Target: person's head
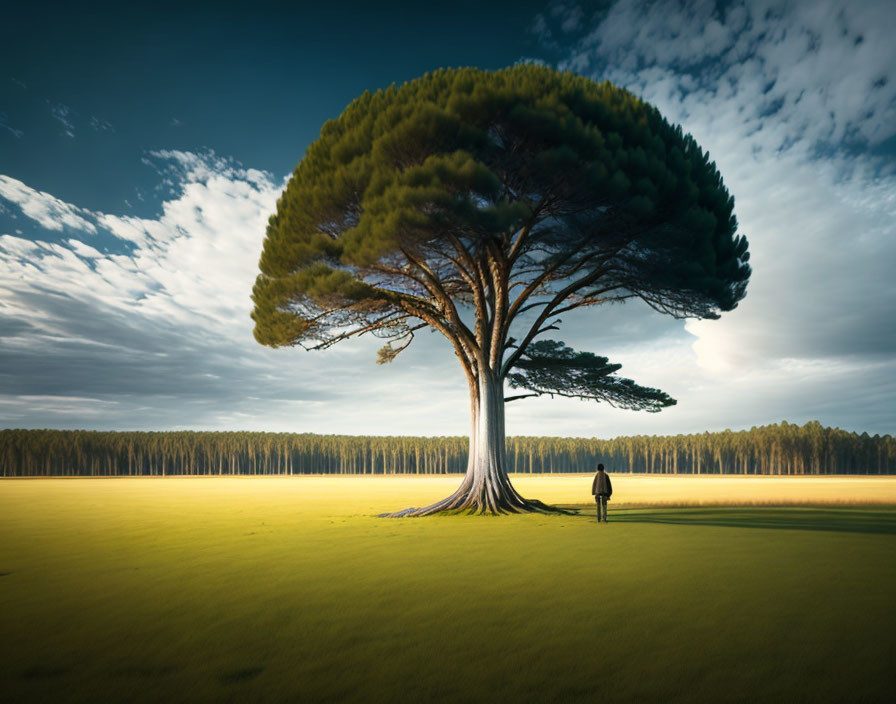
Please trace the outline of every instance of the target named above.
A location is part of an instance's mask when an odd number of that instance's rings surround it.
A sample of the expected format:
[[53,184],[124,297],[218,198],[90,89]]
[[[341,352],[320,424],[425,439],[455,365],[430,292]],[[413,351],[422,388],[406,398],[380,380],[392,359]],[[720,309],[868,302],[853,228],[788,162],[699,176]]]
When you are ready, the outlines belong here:
[[598,468],[597,466],[598,471],[604,471],[604,465],[602,464],[598,464]]

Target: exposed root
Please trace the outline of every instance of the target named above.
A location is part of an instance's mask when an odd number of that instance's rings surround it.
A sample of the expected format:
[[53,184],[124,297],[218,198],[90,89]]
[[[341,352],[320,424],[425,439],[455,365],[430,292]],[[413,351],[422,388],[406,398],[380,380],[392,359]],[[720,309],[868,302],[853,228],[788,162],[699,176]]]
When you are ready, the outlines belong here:
[[428,506],[419,508],[411,507],[398,511],[379,514],[378,517],[400,518],[405,517],[419,517],[440,514],[497,515],[513,513],[533,513],[571,515],[577,515],[578,511],[548,505],[538,500],[527,500],[517,496],[518,501],[511,502],[506,500],[495,503],[477,502],[470,494],[459,496],[455,494]]

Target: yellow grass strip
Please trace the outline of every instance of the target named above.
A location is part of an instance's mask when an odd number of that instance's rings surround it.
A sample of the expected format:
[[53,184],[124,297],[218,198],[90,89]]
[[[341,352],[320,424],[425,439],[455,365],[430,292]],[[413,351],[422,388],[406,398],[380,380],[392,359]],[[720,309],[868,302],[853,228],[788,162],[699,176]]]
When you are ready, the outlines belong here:
[[[614,491],[612,501],[614,505],[670,506],[679,505],[839,505],[896,504],[896,477],[840,476],[783,477],[779,476],[689,476],[611,474]],[[592,501],[590,494],[591,476],[565,475],[551,475],[529,476],[518,475],[513,477],[514,483],[524,496],[534,496],[549,503],[583,503]]]
[[[450,494],[461,480],[461,475],[422,476],[416,475],[341,475],[312,476],[100,478],[0,480],[0,495],[11,483],[32,485],[36,492],[43,483],[64,482],[78,485],[77,493],[97,492],[101,486],[147,498],[164,485],[167,496],[177,497],[169,491],[180,484],[186,489],[199,486],[202,494],[213,501],[218,494],[222,500],[229,499],[234,491],[258,498],[262,495],[273,504],[307,503],[309,508],[318,505],[337,506],[346,513],[375,513],[428,504]],[[896,505],[896,476],[808,476],[804,477],[752,476],[629,475],[611,473],[614,490],[611,506],[816,505]],[[517,474],[510,477],[522,495],[552,504],[591,504],[591,475],[539,475]]]

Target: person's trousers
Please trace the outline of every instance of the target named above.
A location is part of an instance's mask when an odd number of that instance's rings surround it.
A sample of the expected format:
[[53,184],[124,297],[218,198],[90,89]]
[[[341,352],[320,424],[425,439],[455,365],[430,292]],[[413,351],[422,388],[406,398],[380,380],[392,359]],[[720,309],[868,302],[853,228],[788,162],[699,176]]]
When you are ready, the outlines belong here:
[[606,522],[607,518],[607,503],[608,497],[605,495],[595,495],[595,497],[597,508],[597,518],[598,522],[602,520]]

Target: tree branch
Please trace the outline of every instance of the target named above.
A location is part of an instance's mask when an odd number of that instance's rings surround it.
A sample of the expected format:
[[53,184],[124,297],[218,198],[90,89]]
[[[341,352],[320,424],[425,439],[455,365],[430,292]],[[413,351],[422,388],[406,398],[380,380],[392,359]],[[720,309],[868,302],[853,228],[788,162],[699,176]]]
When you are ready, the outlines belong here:
[[391,340],[382,348],[378,352],[377,364],[391,363],[397,355],[407,348],[413,341],[415,331],[424,328],[429,327],[428,323],[424,322],[416,326],[411,327],[403,334],[394,339],[400,340],[407,336],[408,341],[404,344],[397,348],[391,348]]
[[[325,349],[346,339],[379,329],[385,328],[407,319],[411,315],[399,315],[396,318],[397,311],[392,311],[370,325],[369,325],[342,333],[312,346],[306,346],[299,343],[306,351],[313,351]],[[405,332],[396,335],[397,338],[403,336]]]
[[511,268],[522,251],[523,242],[526,240],[533,227],[537,224],[540,211],[544,208],[547,202],[547,196],[545,195],[534,208],[529,221],[521,228],[518,236],[511,246],[508,252],[507,259],[509,268]]
[[474,340],[474,334],[462,321],[452,299],[443,288],[441,282],[432,270],[423,262],[414,256],[403,247],[401,251],[404,256],[421,271],[430,283],[430,285],[423,284],[426,288],[441,304],[442,311],[446,316],[450,323],[456,327],[459,333],[471,342]]
[[513,396],[508,397],[504,399],[504,403],[508,403],[512,401],[526,398],[531,397],[541,396],[541,393],[531,393],[527,394],[524,394]]
[[424,310],[419,310],[411,303],[406,303],[405,308],[410,314],[422,320],[443,334],[454,346],[456,356],[460,359],[466,375],[470,384],[478,384],[477,369],[478,351],[475,345],[472,346],[436,316]]
[[484,334],[484,323],[488,313],[485,295],[479,269],[473,256],[456,235],[450,234],[448,238],[461,260],[467,265],[458,269],[462,276],[467,276],[473,294],[476,311],[475,336],[477,340],[481,340]]
[[[525,351],[531,341],[537,334],[542,324],[552,313],[554,307],[565,300],[572,293],[592,283],[598,279],[606,272],[602,269],[598,269],[572,283],[557,293],[538,316],[528,332],[523,338],[518,347],[504,363],[501,370],[502,379],[514,364]],[[617,287],[613,286],[600,291],[602,294]]]

